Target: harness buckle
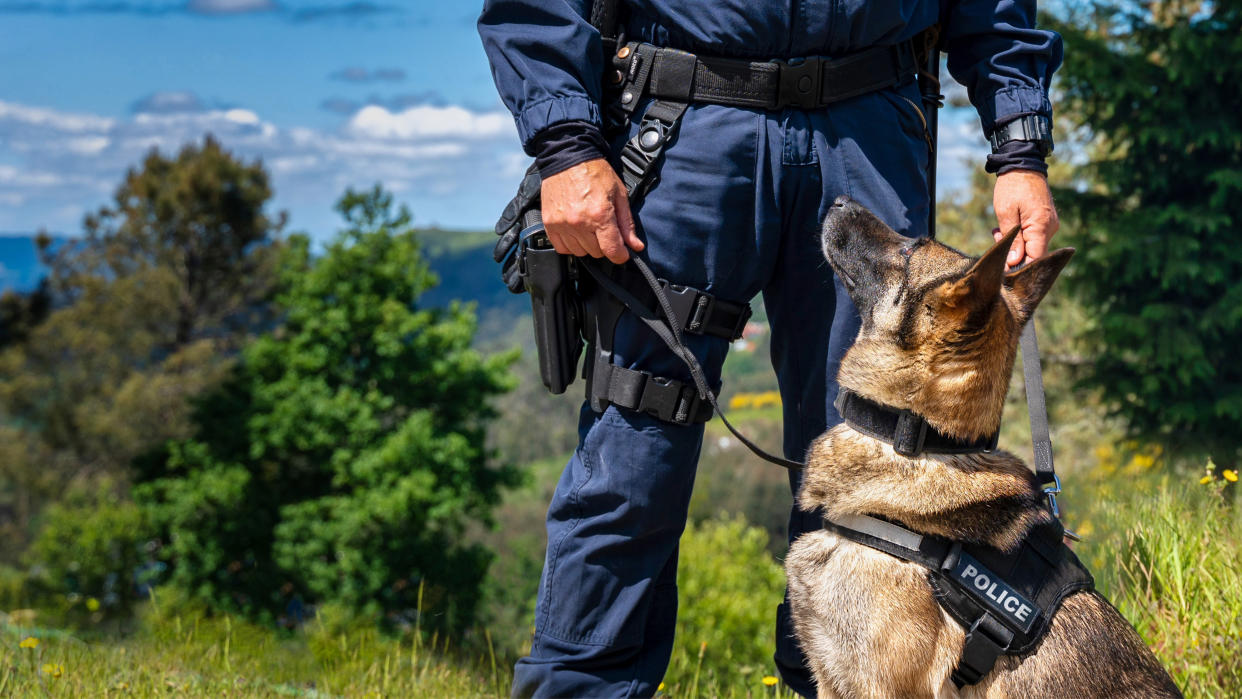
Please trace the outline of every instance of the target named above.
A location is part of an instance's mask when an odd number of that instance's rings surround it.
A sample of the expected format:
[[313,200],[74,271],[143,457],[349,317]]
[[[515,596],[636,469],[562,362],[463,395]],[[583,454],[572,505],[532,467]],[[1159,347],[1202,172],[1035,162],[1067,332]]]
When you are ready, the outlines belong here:
[[779,71],[778,83],[779,87],[773,108],[777,109],[789,106],[795,106],[805,109],[812,109],[822,106],[823,60],[820,56],[790,61],[778,60],[772,62],[777,64]]

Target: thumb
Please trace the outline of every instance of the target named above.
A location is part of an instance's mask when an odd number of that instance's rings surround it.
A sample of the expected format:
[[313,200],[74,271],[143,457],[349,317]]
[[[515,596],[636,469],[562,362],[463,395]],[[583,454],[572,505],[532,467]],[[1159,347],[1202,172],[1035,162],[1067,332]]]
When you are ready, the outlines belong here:
[[637,236],[635,223],[628,199],[623,188],[614,192],[614,207],[618,227],[623,240],[629,248],[635,251],[642,251],[645,247],[643,241]]

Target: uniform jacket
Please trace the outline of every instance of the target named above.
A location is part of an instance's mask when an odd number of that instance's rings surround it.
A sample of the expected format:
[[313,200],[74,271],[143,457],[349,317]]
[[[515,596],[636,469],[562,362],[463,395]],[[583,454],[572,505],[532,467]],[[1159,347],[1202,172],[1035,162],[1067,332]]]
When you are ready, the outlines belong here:
[[[627,40],[642,40],[707,56],[722,56],[762,60],[816,55],[835,57],[878,45],[894,44],[910,38],[939,21],[950,74],[966,87],[987,135],[997,126],[1024,114],[1052,115],[1048,95],[1049,80],[1062,59],[1062,41],[1056,33],[1035,28],[1036,4],[1034,0],[620,0]],[[487,0],[477,25],[502,99],[514,116],[522,143],[529,153],[533,139],[543,128],[565,121],[584,120],[601,126],[600,109],[602,62],[599,33],[588,22],[592,0]]]

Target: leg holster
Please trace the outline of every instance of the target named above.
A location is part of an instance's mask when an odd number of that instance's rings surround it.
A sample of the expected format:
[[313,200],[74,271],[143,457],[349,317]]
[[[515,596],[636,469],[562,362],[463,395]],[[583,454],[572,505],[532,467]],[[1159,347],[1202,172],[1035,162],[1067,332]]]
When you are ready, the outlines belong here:
[[[585,312],[585,333],[588,343],[583,372],[586,383],[586,396],[593,410],[601,412],[611,404],[649,414],[663,421],[684,425],[707,422],[714,414],[710,402],[699,396],[693,383],[655,375],[651,372],[619,366],[614,361],[614,341],[617,323],[626,309],[624,303],[614,295],[600,288],[587,274],[579,285]],[[682,332],[715,336],[731,341],[740,337],[751,312],[749,305],[725,301],[700,290],[659,280],[674,316],[665,320],[676,325]],[[630,267],[598,262],[602,271],[641,300],[650,308],[660,308],[647,284]]]

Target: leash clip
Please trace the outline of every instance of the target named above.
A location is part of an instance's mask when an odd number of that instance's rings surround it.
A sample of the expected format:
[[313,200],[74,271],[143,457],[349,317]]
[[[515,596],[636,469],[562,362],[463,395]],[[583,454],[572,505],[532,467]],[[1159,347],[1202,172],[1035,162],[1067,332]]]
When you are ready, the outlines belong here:
[[[1056,499],[1056,495],[1062,493],[1062,486],[1058,476],[1054,474],[1052,483],[1043,485],[1042,491],[1046,498],[1047,503],[1052,514],[1057,520],[1061,520],[1059,507]],[[1065,537],[1076,542],[1082,541],[1082,537],[1071,530],[1063,527]]]

